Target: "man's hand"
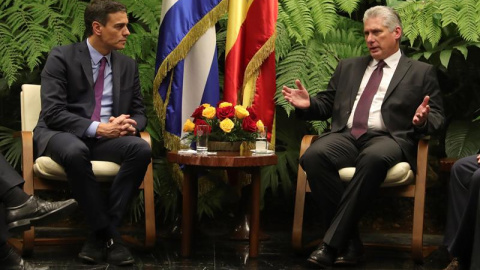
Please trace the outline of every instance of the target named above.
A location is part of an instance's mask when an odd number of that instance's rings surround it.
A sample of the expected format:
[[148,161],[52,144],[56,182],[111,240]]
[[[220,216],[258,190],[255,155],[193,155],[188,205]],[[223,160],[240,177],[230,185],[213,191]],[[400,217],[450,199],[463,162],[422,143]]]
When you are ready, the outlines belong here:
[[110,116],[109,123],[100,123],[97,129],[96,135],[99,136],[109,138],[116,138],[131,135],[135,135],[136,130],[135,127],[137,125],[136,120],[130,119],[130,115],[125,115],[123,114],[117,117]]
[[412,121],[413,125],[419,127],[423,126],[426,122],[430,111],[430,107],[428,104],[429,100],[429,96],[425,96],[424,100],[423,101],[417,109]]
[[305,88],[298,79],[295,82],[296,86],[297,84],[298,89],[293,89],[286,86],[283,86],[282,94],[287,101],[295,107],[301,109],[305,109],[309,107],[310,107],[310,101],[309,94]]

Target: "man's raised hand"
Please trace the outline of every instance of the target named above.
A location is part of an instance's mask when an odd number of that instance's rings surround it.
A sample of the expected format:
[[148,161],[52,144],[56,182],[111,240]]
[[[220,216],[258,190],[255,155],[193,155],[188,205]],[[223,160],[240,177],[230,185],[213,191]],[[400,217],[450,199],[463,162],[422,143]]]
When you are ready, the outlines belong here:
[[305,88],[300,81],[301,80],[296,79],[295,84],[297,85],[298,89],[296,89],[290,88],[284,85],[282,91],[282,93],[285,99],[296,108],[303,109],[310,107],[310,99],[309,94]]

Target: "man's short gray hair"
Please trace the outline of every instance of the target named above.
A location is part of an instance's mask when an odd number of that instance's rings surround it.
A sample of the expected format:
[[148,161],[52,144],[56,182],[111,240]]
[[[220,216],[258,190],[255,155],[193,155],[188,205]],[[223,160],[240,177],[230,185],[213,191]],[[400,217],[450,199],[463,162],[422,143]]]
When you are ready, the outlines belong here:
[[391,7],[381,6],[376,6],[366,10],[364,14],[363,20],[364,24],[366,20],[370,18],[374,18],[379,17],[384,19],[383,21],[383,25],[388,28],[390,32],[393,32],[394,30],[397,26],[401,28],[402,28],[401,20],[398,13],[393,9]]

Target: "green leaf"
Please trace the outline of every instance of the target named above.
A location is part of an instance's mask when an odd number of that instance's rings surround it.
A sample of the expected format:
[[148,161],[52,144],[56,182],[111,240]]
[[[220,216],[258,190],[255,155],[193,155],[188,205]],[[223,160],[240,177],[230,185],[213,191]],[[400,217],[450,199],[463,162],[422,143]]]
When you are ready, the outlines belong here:
[[445,68],[448,68],[448,65],[451,57],[452,51],[453,50],[444,50],[440,52],[440,60],[442,64]]
[[480,138],[480,121],[474,121],[474,122],[463,120],[458,120],[452,122],[449,126],[446,133],[445,144],[445,151],[448,157],[456,158],[460,158],[472,155],[476,153],[480,148],[480,140],[477,139]]

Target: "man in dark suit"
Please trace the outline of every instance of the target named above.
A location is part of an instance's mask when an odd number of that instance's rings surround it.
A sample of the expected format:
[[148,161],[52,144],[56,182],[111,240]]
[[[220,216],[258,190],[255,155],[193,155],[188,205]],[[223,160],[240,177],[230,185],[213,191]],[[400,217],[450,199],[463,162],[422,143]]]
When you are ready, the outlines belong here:
[[[128,19],[125,6],[118,2],[107,0],[94,0],[85,9],[86,40],[75,44],[57,47],[51,51],[41,75],[41,94],[42,108],[39,121],[34,131],[34,139],[36,154],[49,156],[65,169],[73,195],[85,212],[88,225],[92,231],[79,254],[80,258],[86,262],[95,263],[103,261],[116,265],[126,265],[134,263],[133,257],[122,241],[117,230],[129,201],[141,183],[151,158],[151,150],[148,144],[136,135],[145,128],[147,121],[141,91],[137,64],[134,60],[117,52],[125,47],[126,40],[130,33],[127,27]],[[90,160],[103,160],[118,163],[121,167],[110,188],[108,196],[104,196],[92,170]]]
[[0,254],[0,269],[34,269],[27,264],[22,259],[7,243],[8,231],[13,232],[21,232],[27,230],[33,225],[41,225],[65,216],[73,211],[77,207],[77,202],[73,199],[55,202],[48,202],[31,195],[26,194],[21,187],[25,180],[14,170],[6,160],[0,153]]
[[[401,161],[408,161],[414,169],[417,143],[419,136],[438,130],[443,124],[444,119],[439,87],[434,68],[427,64],[412,60],[402,55],[399,46],[402,33],[400,18],[392,8],[377,6],[366,11],[363,19],[366,44],[370,52],[370,56],[343,60],[338,65],[329,83],[327,91],[320,92],[314,97],[310,97],[300,81],[296,80],[297,90],[284,86],[282,91],[286,100],[296,107],[296,114],[308,120],[325,120],[331,117],[332,125],[331,132],[324,134],[308,148],[299,162],[306,172],[314,198],[322,210],[324,220],[328,227],[322,243],[310,256],[308,262],[317,266],[324,267],[334,264],[356,264],[363,254],[363,248],[358,231],[358,222],[366,210],[369,202],[377,194],[389,168]],[[345,186],[340,179],[338,170],[345,167],[356,167],[356,171],[349,184]]]
[[444,243],[450,254],[454,258],[450,264],[446,269],[451,270],[460,269],[476,269],[472,261],[475,257],[473,254],[474,246],[480,243],[474,243],[475,239],[478,239],[478,228],[480,220],[477,218],[480,212],[479,206],[480,178],[480,155],[473,155],[457,160],[453,166],[450,173],[447,218],[445,232]]

